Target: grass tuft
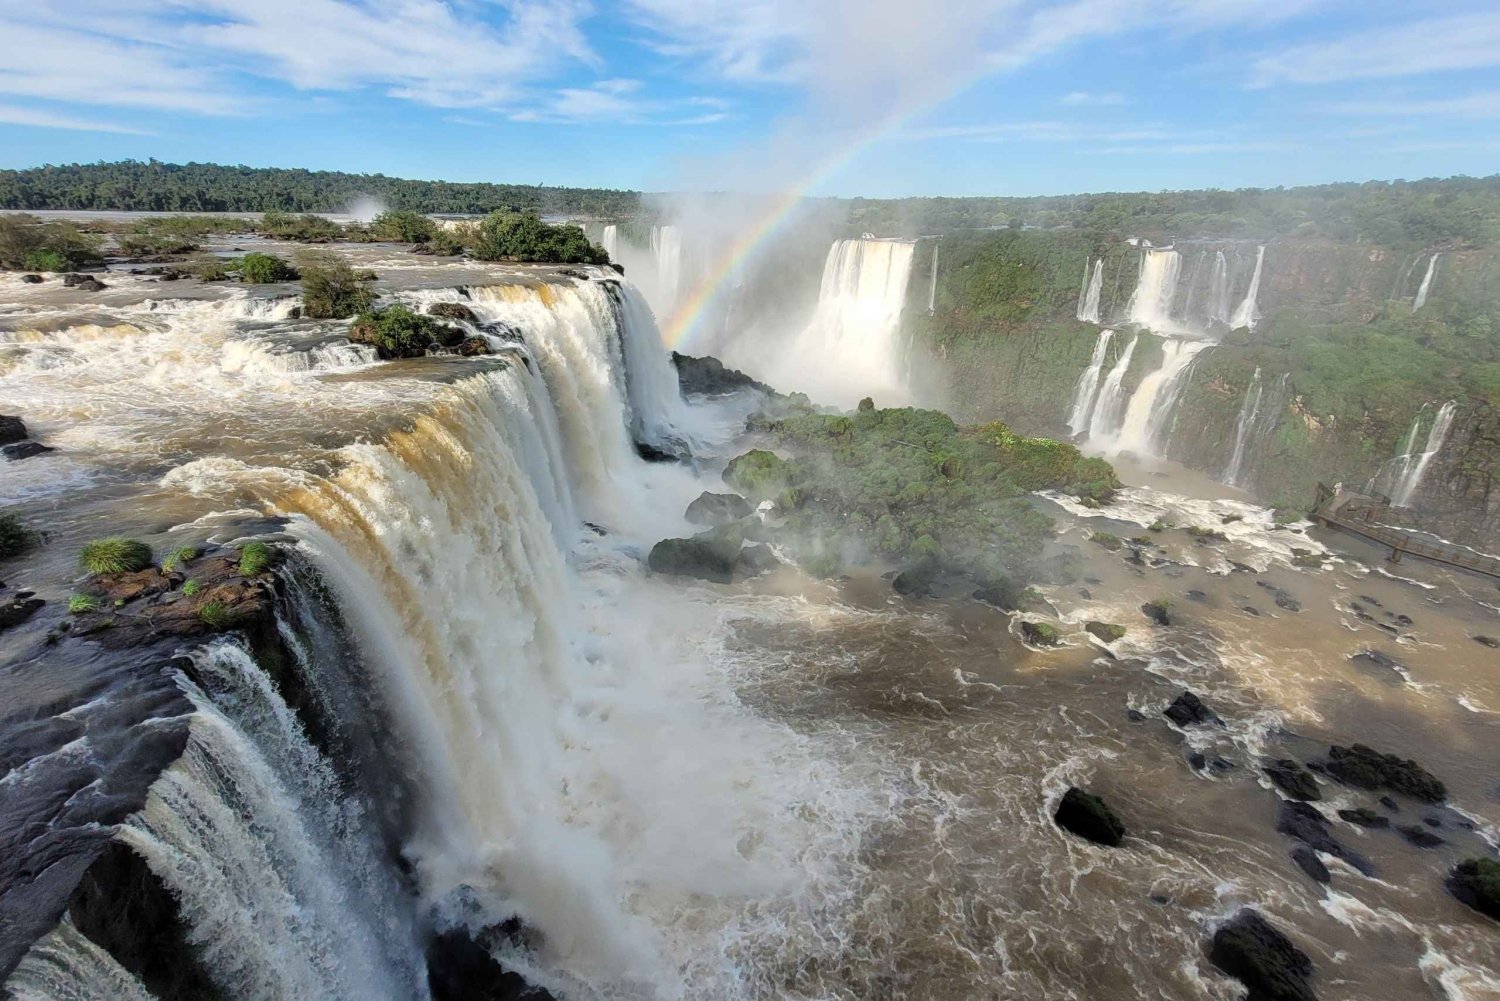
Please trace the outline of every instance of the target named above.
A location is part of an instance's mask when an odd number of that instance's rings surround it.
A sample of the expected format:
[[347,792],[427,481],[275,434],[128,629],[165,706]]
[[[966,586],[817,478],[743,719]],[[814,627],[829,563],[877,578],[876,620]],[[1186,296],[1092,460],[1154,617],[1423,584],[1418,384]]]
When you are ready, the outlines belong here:
[[218,630],[227,629],[232,621],[232,617],[226,605],[219,601],[211,601],[204,604],[198,613],[200,620],[212,628]]
[[246,577],[255,576],[265,571],[272,561],[273,553],[270,547],[262,542],[257,541],[246,544],[241,550],[241,557],[238,569],[240,575]]
[[81,614],[98,610],[102,607],[99,599],[89,595],[75,594],[69,597],[68,607],[69,612],[73,614]]
[[122,537],[108,537],[88,542],[80,552],[80,563],[83,569],[90,574],[108,574],[144,570],[152,565],[152,550],[145,543]]

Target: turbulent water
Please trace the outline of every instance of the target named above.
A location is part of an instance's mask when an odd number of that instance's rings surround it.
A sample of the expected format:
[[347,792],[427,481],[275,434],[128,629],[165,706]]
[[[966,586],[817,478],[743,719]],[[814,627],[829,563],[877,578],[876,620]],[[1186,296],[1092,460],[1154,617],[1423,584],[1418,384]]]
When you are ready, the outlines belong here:
[[1075,434],[1085,432],[1089,426],[1089,419],[1099,392],[1100,380],[1108,349],[1115,331],[1107,328],[1101,331],[1092,353],[1089,364],[1080,377],[1075,389],[1068,420],[1068,426]]
[[[378,362],[337,323],[294,319],[294,288],[258,293],[116,275],[84,305],[56,286],[0,281],[0,396],[59,451],[7,467],[0,495],[53,533],[37,564],[14,568],[54,606],[65,603],[78,542],[108,528],[170,545],[270,531],[292,549],[277,622],[316,703],[343,725],[335,741],[314,740],[262,667],[233,639],[185,650],[193,671],[174,676],[192,707],[187,748],[118,833],[174,893],[198,956],[228,996],[266,999],[425,997],[424,942],[434,929],[523,918],[533,947],[500,946],[507,963],[563,996],[584,999],[1227,999],[1239,990],[1206,961],[1203,944],[1216,922],[1243,904],[1259,906],[1312,955],[1324,1001],[1484,998],[1500,990],[1493,930],[1442,892],[1436,862],[1483,850],[1500,822],[1492,794],[1500,687],[1471,634],[1497,630],[1493,590],[1429,567],[1385,568],[1378,553],[1307,562],[1326,544],[1219,486],[1166,465],[1120,464],[1128,489],[1101,508],[1042,498],[1081,570],[1071,583],[1050,583],[1026,614],[1057,625],[1061,647],[1028,648],[1012,615],[967,599],[904,600],[872,569],[836,582],[789,567],[729,586],[648,575],[641,556],[655,539],[689,531],[681,512],[741,448],[746,400],[683,401],[645,297],[601,268],[585,279],[545,269],[436,265],[393,252],[344,248],[379,273],[386,301],[467,303],[497,354]],[[1437,855],[1338,821],[1337,835],[1378,861],[1378,880],[1339,866],[1325,891],[1291,864],[1261,760],[1355,739],[1418,758],[1453,790]],[[836,372],[841,395],[904,398],[898,331],[913,245],[867,239],[836,244],[791,377]],[[1130,393],[1125,379],[1138,344],[1102,331],[1071,408],[1078,427],[1149,452],[1178,381],[1205,341],[1165,338],[1163,364]],[[150,996],[115,960],[66,922],[32,946],[7,984],[27,1000]],[[1103,850],[1061,833],[1050,816],[1070,783],[1107,795],[1130,827],[1124,847]],[[49,712],[84,713],[97,688],[7,662],[4,683]],[[1159,713],[1186,686],[1202,694],[1228,725],[1178,729]],[[640,443],[690,446],[693,463],[644,463]],[[1127,636],[1106,648],[1083,630],[1090,619],[1126,623]],[[1170,595],[1175,627],[1150,627],[1139,604]],[[1249,453],[1272,401],[1268,387],[1242,422]],[[1349,660],[1366,647],[1392,651],[1400,670]],[[1325,783],[1330,808],[1366,800]],[[1100,545],[1104,533],[1134,540],[1119,552]],[[93,753],[75,742],[48,756]]]

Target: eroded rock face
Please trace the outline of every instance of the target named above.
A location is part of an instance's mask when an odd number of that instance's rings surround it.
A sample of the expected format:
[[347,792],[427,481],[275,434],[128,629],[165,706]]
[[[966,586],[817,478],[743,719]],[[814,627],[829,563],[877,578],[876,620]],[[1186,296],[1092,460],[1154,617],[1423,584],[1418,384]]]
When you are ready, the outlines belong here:
[[452,302],[439,302],[431,305],[426,312],[430,315],[449,320],[465,322],[476,325],[480,322],[471,308],[460,303]]
[[[493,958],[492,952],[465,928],[445,930],[434,937],[427,949],[428,983],[434,1001],[552,1001],[552,995],[544,989],[531,986],[522,976],[505,968]],[[484,939],[507,934],[502,925],[481,932],[478,937]]]
[[671,358],[678,373],[681,392],[690,395],[724,395],[746,389],[774,393],[770,387],[737,370],[726,368],[717,358],[687,356],[674,351]]
[[1264,767],[1265,772],[1275,785],[1292,798],[1305,801],[1317,801],[1323,797],[1314,776],[1293,759],[1279,759]]
[[1314,973],[1312,960],[1255,910],[1245,909],[1216,930],[1210,949],[1210,960],[1216,966],[1249,988],[1249,1001],[1317,1001],[1309,981]]
[[1443,783],[1429,773],[1414,761],[1379,752],[1363,744],[1355,744],[1350,747],[1331,746],[1327,768],[1328,773],[1346,784],[1370,790],[1387,789],[1403,793],[1422,802],[1437,803],[1446,799],[1446,789]]
[[1054,814],[1054,820],[1061,828],[1097,844],[1114,847],[1122,844],[1126,831],[1125,825],[1102,798],[1091,794],[1077,787],[1069,787]]

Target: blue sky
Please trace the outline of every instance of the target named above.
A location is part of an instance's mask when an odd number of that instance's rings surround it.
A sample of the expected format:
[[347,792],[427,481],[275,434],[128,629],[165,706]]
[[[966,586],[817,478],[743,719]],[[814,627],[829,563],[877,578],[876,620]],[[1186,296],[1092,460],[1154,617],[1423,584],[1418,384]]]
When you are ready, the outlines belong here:
[[0,4],[0,167],[132,157],[379,172],[397,176],[673,190],[802,188],[837,195],[1011,194],[1292,184],[1500,172],[1500,2],[1433,4],[1287,0],[351,0],[29,0]]

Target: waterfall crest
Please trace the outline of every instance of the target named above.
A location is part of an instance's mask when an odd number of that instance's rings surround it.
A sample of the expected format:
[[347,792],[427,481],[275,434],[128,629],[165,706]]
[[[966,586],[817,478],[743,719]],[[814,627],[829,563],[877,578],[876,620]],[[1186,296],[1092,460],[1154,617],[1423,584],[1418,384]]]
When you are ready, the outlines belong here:
[[1087,432],[1091,412],[1094,405],[1108,348],[1115,331],[1107,328],[1101,332],[1093,350],[1089,364],[1077,383],[1067,423],[1075,435]]
[[650,237],[650,250],[656,266],[655,280],[657,293],[655,307],[664,316],[670,316],[677,306],[681,277],[681,231],[676,225],[657,225],[652,227]]
[[1076,313],[1077,319],[1083,322],[1100,323],[1100,298],[1103,277],[1102,272],[1103,258],[1094,261],[1091,272],[1086,264],[1085,281],[1080,293],[1079,301]]
[[611,261],[618,261],[618,224],[605,224],[602,230],[601,237],[601,246],[609,256]]
[[1159,332],[1168,332],[1177,328],[1172,316],[1172,310],[1181,270],[1182,257],[1175,249],[1147,249],[1142,251],[1136,287],[1126,311],[1131,321],[1147,329]]
[[1413,313],[1419,310],[1426,304],[1435,272],[1437,262],[1442,252],[1432,254],[1412,306]]
[[65,917],[58,927],[33,946],[3,985],[19,1001],[156,1001],[156,997],[110,955],[84,935]]

